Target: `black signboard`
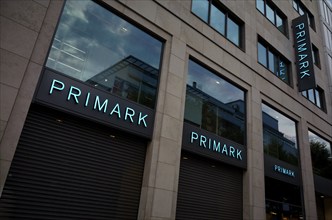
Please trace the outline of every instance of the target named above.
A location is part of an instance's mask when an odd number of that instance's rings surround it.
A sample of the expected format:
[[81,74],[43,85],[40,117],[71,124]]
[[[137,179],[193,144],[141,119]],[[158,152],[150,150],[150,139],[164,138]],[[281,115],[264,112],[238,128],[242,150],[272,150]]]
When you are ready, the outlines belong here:
[[303,91],[316,88],[313,63],[311,43],[309,30],[308,19],[306,15],[302,15],[292,21],[292,25],[294,38],[294,43],[296,59],[296,68],[298,79],[298,87],[300,92]]
[[112,126],[151,139],[153,130],[154,120],[154,110],[142,106],[134,102],[113,95],[109,93],[60,74],[58,74],[46,69],[39,84],[38,90],[35,96],[37,102],[52,106],[76,114],[78,114],[92,120],[98,121],[104,124]]
[[290,183],[296,185],[300,185],[300,171],[298,167],[292,165],[273,157],[269,156],[265,154],[264,157],[264,172],[266,176],[285,182]]
[[184,122],[182,143],[183,149],[191,152],[229,164],[242,168],[247,168],[247,153],[246,148],[242,145],[236,143],[194,126]]

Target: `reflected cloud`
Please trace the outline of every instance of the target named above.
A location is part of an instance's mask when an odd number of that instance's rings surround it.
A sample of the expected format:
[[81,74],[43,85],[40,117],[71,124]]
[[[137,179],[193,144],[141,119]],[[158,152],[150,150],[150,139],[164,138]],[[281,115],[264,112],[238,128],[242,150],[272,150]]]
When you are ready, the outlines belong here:
[[113,65],[129,56],[137,57],[141,60],[159,70],[162,47],[162,42],[154,38],[108,10],[91,1],[83,0],[69,0],[66,3],[56,34],[57,43],[54,40],[47,65],[49,67],[81,80],[85,81]]

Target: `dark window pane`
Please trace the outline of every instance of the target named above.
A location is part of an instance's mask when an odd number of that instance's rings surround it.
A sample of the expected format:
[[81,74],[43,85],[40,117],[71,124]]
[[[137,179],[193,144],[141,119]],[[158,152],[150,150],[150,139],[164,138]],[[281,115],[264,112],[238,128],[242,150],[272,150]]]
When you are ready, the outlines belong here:
[[275,14],[273,9],[267,4],[266,5],[266,16],[274,25],[275,23]]
[[211,12],[210,25],[223,35],[225,35],[225,14],[213,5],[211,5]]
[[267,66],[267,52],[266,47],[265,47],[261,44],[258,41],[258,62],[265,66],[266,68]]
[[245,122],[244,124],[245,114],[244,91],[234,86],[200,65],[193,61],[189,60],[187,87],[185,109],[185,116],[184,114],[185,121],[203,129],[224,137],[244,145],[244,140]]
[[256,0],[256,7],[263,15],[264,13],[265,15],[264,10],[265,5],[264,0]]
[[262,104],[263,118],[263,136],[264,150],[267,155],[273,156],[281,160],[289,163],[294,165],[298,165],[298,152],[297,143],[296,126],[294,121],[264,104]]
[[202,19],[206,22],[208,22],[209,4],[208,0],[193,0],[192,3],[192,12]]
[[276,15],[276,26],[280,31],[284,33],[285,31],[283,19],[277,14]]
[[[46,66],[94,86],[136,102],[154,108],[158,81],[159,70],[162,48],[162,43],[158,40],[116,15],[92,1],[67,1],[60,20],[46,65]],[[148,85],[151,89],[147,96],[144,85]],[[150,101],[147,102],[148,95]]]
[[320,67],[320,63],[319,52],[318,48],[313,45],[312,46],[312,53],[314,62],[316,66]]
[[239,25],[234,22],[234,21],[229,18],[228,17],[227,24],[227,38],[232,42],[238,46],[239,46],[239,35],[240,29]]

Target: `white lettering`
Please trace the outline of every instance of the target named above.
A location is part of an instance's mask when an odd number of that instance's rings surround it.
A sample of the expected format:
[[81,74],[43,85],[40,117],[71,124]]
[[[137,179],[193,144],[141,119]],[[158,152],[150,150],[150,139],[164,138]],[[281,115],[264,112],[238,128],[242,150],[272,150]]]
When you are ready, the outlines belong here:
[[120,109],[120,107],[118,103],[114,106],[114,107],[110,113],[110,115],[113,115],[114,112],[117,113],[119,120],[121,118]]
[[[79,103],[78,98],[81,94],[81,90],[80,89],[73,86],[71,86],[68,94],[67,100],[69,101],[72,95],[74,98],[77,105]],[[75,90],[77,93],[74,93]]]
[[[53,79],[52,84],[50,88],[49,94],[52,94],[54,89],[61,91],[65,88],[65,87],[64,83],[58,80]],[[55,86],[56,83],[60,85],[62,86],[60,87]]]

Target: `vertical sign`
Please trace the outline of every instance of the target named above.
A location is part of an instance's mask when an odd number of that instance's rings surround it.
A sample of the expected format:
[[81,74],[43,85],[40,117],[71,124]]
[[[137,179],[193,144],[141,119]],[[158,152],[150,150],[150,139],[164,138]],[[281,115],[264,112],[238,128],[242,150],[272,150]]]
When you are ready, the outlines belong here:
[[298,79],[298,87],[300,92],[307,90],[316,88],[313,63],[312,55],[312,51],[309,30],[308,19],[306,14],[297,18],[292,21],[292,25],[294,37],[294,43],[296,59],[296,67]]

